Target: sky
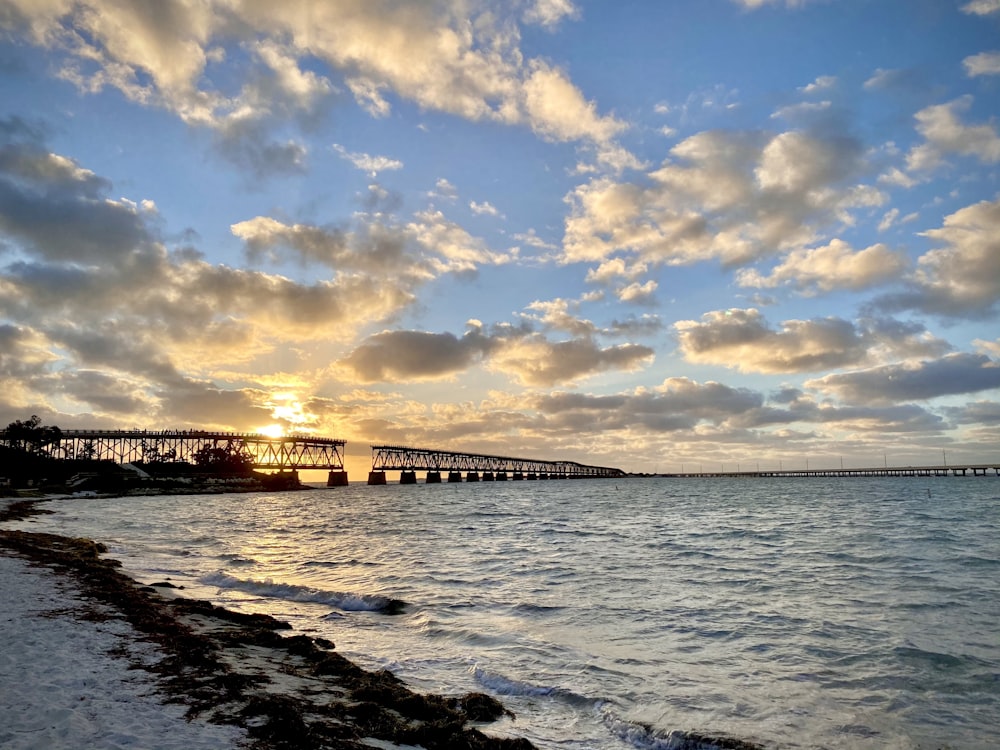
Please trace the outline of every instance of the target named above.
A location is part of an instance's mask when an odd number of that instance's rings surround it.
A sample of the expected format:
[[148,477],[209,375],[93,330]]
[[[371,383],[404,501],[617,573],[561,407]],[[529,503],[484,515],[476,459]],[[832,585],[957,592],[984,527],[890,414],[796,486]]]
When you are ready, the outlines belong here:
[[1000,444],[1000,0],[508,0],[282,0],[0,0],[0,424],[36,415],[62,428],[195,428],[311,434],[344,439],[353,461],[370,455],[370,445],[393,444],[595,464],[642,472],[997,462]]

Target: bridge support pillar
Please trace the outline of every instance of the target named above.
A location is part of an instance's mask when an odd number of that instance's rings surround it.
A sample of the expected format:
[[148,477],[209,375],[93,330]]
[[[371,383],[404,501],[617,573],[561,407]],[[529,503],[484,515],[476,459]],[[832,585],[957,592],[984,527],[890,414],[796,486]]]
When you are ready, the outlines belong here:
[[331,487],[348,486],[348,475],[346,471],[330,471],[328,477],[327,486]]
[[524,474],[521,472],[515,471],[514,473],[513,471],[512,479],[515,481],[520,481],[524,480]]
[[425,483],[428,484],[436,484],[441,483],[441,473],[438,471],[427,471]]
[[536,473],[530,472],[525,476],[526,480],[533,481],[538,479],[538,477]]
[[478,472],[472,471],[468,471],[466,481],[469,482],[479,482],[480,478]]
[[447,478],[448,483],[460,483],[462,480],[461,472],[455,471],[450,471]]
[[367,485],[387,485],[386,477],[386,473],[383,471],[369,471]]
[[400,484],[406,485],[413,484],[417,484],[416,471],[404,471],[406,470],[400,472]]
[[507,481],[508,478],[506,472],[502,471],[496,473],[495,478],[496,481]]
[[495,481],[495,478],[493,472],[485,471],[482,476],[482,481],[486,482],[490,482]]

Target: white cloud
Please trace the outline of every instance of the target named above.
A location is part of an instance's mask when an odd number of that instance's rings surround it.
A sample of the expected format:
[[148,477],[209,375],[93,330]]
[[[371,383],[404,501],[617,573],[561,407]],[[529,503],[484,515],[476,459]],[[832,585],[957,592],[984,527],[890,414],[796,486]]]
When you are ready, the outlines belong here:
[[557,298],[550,300],[535,300],[525,308],[531,312],[523,314],[524,319],[539,323],[547,329],[563,331],[576,336],[591,336],[597,332],[596,326],[590,321],[579,317],[575,314],[579,311],[581,301]]
[[383,156],[373,156],[366,153],[350,152],[339,144],[333,144],[332,148],[344,159],[348,161],[358,169],[367,172],[374,177],[378,172],[403,169],[403,162]]
[[407,230],[411,235],[425,250],[429,262],[437,273],[453,272],[466,273],[475,271],[478,266],[484,264],[502,264],[512,261],[513,253],[499,253],[491,251],[483,240],[470,234],[458,224],[447,220],[442,212],[432,209],[417,213],[414,221],[407,226]]
[[556,250],[558,246],[545,240],[538,235],[533,228],[524,233],[519,233],[514,235],[514,239],[531,247],[547,250]]
[[436,181],[434,189],[429,194],[432,198],[436,197],[451,200],[457,199],[458,193],[457,188],[445,178],[440,178]]
[[532,66],[523,84],[523,105],[529,122],[534,130],[544,137],[562,141],[587,139],[600,143],[608,142],[625,128],[627,124],[610,116],[600,116],[594,103],[588,102],[562,71],[537,60]]
[[828,76],[819,76],[811,83],[800,89],[803,93],[810,94],[827,90],[836,85],[838,77],[826,75]]
[[960,210],[946,217],[943,227],[926,231],[924,235],[942,244],[943,248],[932,250],[920,257],[914,279],[923,289],[949,304],[971,309],[988,307],[1000,301],[1000,200],[991,202],[983,201]]
[[975,339],[973,342],[974,347],[980,352],[996,358],[1000,361],[1000,338],[990,341],[979,339]]
[[867,343],[852,323],[838,318],[783,321],[780,331],[771,329],[758,310],[751,308],[708,312],[703,315],[701,321],[684,320],[674,323],[683,357],[689,362],[733,367],[745,372],[784,373],[817,371],[853,365],[863,360],[867,351]]
[[836,239],[823,247],[799,249],[792,252],[765,277],[754,270],[743,270],[737,276],[740,286],[759,288],[772,288],[788,284],[804,293],[828,292],[839,289],[861,290],[898,278],[906,266],[905,254],[893,251],[881,243],[856,251],[846,242]]
[[616,295],[619,300],[623,302],[644,304],[652,301],[654,294],[658,287],[657,281],[651,279],[644,283],[634,282],[626,286],[616,290]]
[[985,163],[1000,163],[1000,135],[992,124],[966,125],[959,120],[959,113],[966,111],[971,107],[972,97],[967,95],[945,104],[927,107],[916,114],[918,132],[925,138],[925,142],[913,148],[907,157],[907,167],[912,170],[930,170],[941,164],[947,155],[954,154],[974,157]]
[[564,248],[566,261],[602,262],[612,256],[630,252],[647,263],[688,263],[715,258],[734,265],[815,241],[820,230],[838,222],[850,225],[854,208],[879,206],[886,199],[877,189],[854,182],[866,169],[858,143],[843,137],[824,138],[795,131],[776,134],[713,131],[695,134],[670,149],[671,158],[640,182],[620,182],[603,176],[576,188],[567,198],[572,210],[565,223]]
[[930,335],[921,325],[880,318],[863,319],[857,323],[835,317],[783,321],[779,329],[773,329],[757,309],[731,309],[708,312],[698,321],[679,321],[674,324],[682,353],[689,362],[730,367],[745,372],[772,373],[800,373],[861,366],[878,362],[940,355],[949,351],[950,345]]
[[550,28],[556,26],[565,18],[573,19],[579,17],[580,11],[574,4],[572,0],[533,0],[524,13],[524,20],[528,23],[538,24]]
[[573,382],[610,370],[634,371],[649,363],[653,357],[653,350],[645,346],[629,343],[602,348],[588,337],[557,342],[551,342],[537,335],[505,341],[490,358],[488,368],[507,374],[526,386],[547,388],[560,383]]
[[957,317],[980,318],[990,315],[1000,303],[1000,200],[981,202],[965,207],[946,217],[942,227],[921,233],[942,246],[923,254],[918,260],[916,269],[904,279],[910,289],[902,293],[884,296],[878,300],[878,305],[889,310],[913,309],[932,314]]
[[964,13],[975,15],[988,15],[994,13],[1000,13],[1000,0],[972,0],[961,7],[961,9]]
[[775,111],[771,116],[772,119],[777,119],[796,120],[830,110],[832,106],[832,102],[825,100],[818,102],[803,102],[783,107]]
[[967,57],[963,60],[963,64],[966,70],[967,75],[971,77],[986,75],[1000,75],[1000,51],[990,51]]
[[914,178],[895,167],[892,167],[883,174],[879,176],[878,181],[880,184],[884,184],[896,186],[908,189],[915,186],[920,183]]
[[474,214],[481,215],[488,215],[497,217],[501,216],[500,212],[491,204],[487,200],[482,203],[478,203],[475,201],[470,201],[470,209]]
[[592,268],[587,272],[586,279],[587,283],[606,284],[611,284],[622,278],[632,280],[648,272],[648,266],[642,262],[629,264],[623,258],[617,257],[603,262],[596,268]]
[[809,0],[731,0],[745,8],[753,10],[761,8],[767,5],[779,5],[783,4],[787,7],[792,8],[804,6]]
[[[391,112],[390,95],[410,100],[421,107],[471,119],[526,125],[545,138],[560,141],[582,140],[611,148],[611,142],[625,127],[625,122],[599,112],[562,70],[538,59],[527,59],[517,45],[520,36],[510,13],[455,4],[315,3],[309,0],[234,5],[222,2],[142,5],[120,0],[82,0],[78,3],[18,3],[18,12],[7,23],[25,22],[35,43],[59,48],[66,55],[62,75],[88,93],[112,86],[136,102],[167,108],[189,123],[222,129],[234,122],[260,121],[313,109],[335,90],[329,80],[302,62],[318,60],[340,75],[360,106],[379,118]],[[571,0],[538,0],[525,11],[525,20],[549,26],[578,13]],[[254,64],[238,71],[235,93],[222,43],[243,43],[253,50]]]
[[884,215],[882,219],[878,224],[877,231],[883,232],[892,227],[899,215],[899,211],[897,208],[893,208]]

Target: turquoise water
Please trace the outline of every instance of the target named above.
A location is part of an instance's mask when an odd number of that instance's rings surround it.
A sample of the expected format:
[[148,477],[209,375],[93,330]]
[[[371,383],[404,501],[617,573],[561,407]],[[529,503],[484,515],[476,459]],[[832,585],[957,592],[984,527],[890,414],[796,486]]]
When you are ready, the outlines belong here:
[[[169,577],[193,595],[287,619],[299,630],[333,639],[339,650],[367,666],[392,669],[417,689],[448,693],[482,690],[498,695],[518,716],[488,730],[525,736],[542,748],[693,748],[688,732],[721,735],[779,748],[1000,748],[1000,480],[994,477],[940,478],[627,479],[334,488],[295,493],[56,500],[48,506],[59,513],[21,526],[98,538],[142,581]],[[406,602],[398,615],[382,611],[393,599]]]

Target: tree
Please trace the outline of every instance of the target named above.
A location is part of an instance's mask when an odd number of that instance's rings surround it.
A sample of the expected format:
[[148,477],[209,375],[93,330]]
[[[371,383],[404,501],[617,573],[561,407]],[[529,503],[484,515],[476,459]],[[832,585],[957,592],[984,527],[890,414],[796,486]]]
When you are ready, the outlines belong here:
[[42,454],[45,446],[57,442],[61,439],[61,429],[55,426],[45,426],[41,424],[41,418],[33,414],[30,419],[24,421],[16,420],[8,425],[5,430],[6,442],[10,448],[38,455]]
[[253,457],[232,443],[224,447],[205,445],[193,454],[193,458],[196,465],[206,471],[219,474],[250,474],[253,464]]

